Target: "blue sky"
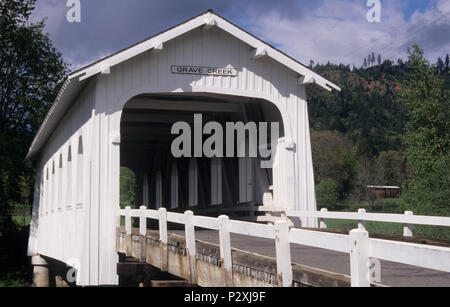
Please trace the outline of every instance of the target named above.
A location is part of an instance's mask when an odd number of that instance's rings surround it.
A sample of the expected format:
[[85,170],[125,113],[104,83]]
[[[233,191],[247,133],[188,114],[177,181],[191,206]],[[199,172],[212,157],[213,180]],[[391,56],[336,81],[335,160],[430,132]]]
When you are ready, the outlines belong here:
[[405,16],[408,20],[410,18],[412,14],[416,11],[422,12],[422,13],[432,6],[434,1],[424,0],[410,0],[405,2],[407,2],[407,7],[404,11]]
[[279,48],[306,64],[311,60],[322,63],[328,61],[360,66],[364,57],[371,52],[380,53],[384,59],[389,58],[395,60],[406,57],[406,48],[416,41],[425,51],[426,56],[433,62],[440,56],[450,53],[450,0],[381,0],[381,23],[368,23],[366,15],[369,8],[366,4],[367,0],[245,0],[189,0],[81,0],[81,23],[69,23],[66,19],[66,0],[38,0],[33,20],[47,18],[46,29],[57,48],[62,52],[65,59],[75,69],[116,51],[185,20],[211,8],[226,18]]

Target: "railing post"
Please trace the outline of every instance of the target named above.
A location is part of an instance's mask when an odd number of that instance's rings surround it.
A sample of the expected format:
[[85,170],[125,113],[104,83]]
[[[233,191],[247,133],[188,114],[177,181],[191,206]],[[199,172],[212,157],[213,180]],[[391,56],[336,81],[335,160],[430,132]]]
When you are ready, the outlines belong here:
[[119,253],[119,251],[122,252],[121,247],[121,228],[120,226],[116,228],[116,249]]
[[[358,229],[365,230],[366,230],[366,222],[363,220],[359,220],[358,223]],[[358,209],[358,213],[363,214],[367,213],[366,212],[366,210],[364,209]]]
[[289,227],[287,221],[275,221],[275,232],[276,254],[277,266],[278,286],[287,287],[292,287],[292,270],[291,257],[289,237]]
[[[322,229],[326,229],[327,227],[327,219],[325,218],[319,218],[319,225],[320,223],[319,227]],[[321,212],[327,212],[329,211],[325,208],[323,208],[322,207]]]
[[167,212],[166,208],[162,207],[159,210],[159,232],[160,238],[161,260],[161,271],[166,272],[168,271],[168,250],[167,246],[168,242],[167,221]]
[[132,255],[132,251],[131,226],[131,208],[130,206],[126,206],[125,209],[125,221],[126,241],[126,254],[127,256],[131,256]]
[[232,253],[231,246],[230,233],[228,227],[229,216],[222,215],[218,217],[219,229],[220,251],[220,256],[222,261],[222,265],[226,287],[231,287],[235,284],[233,282],[232,263]]
[[362,229],[355,229],[350,231],[349,235],[350,257],[351,287],[370,287],[370,272],[369,251],[370,245],[369,236],[367,231]]
[[[413,225],[411,224],[404,224],[403,232],[403,236],[408,237],[412,237],[413,235]],[[413,212],[411,211],[405,211],[404,214],[408,216],[411,215],[413,215]]]
[[192,211],[185,211],[185,229],[186,247],[189,264],[189,270],[190,274],[189,279],[189,283],[193,285],[197,283],[196,275],[197,271],[196,264],[196,258],[195,235],[195,228],[193,223],[193,219],[194,215]]
[[141,206],[140,209],[140,221],[139,225],[140,241],[140,248],[141,246],[140,255],[140,261],[145,263],[146,259],[146,244],[147,222],[147,218],[146,213],[147,207],[145,206]]

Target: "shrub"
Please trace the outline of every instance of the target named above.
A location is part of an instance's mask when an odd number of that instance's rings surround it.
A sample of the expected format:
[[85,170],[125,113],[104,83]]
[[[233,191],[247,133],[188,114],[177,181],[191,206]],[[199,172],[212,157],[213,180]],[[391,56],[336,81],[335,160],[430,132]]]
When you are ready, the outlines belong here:
[[326,178],[321,180],[321,181],[316,187],[316,196],[317,202],[320,208],[326,207],[330,209],[336,206],[339,200],[338,186],[335,181],[329,178]]

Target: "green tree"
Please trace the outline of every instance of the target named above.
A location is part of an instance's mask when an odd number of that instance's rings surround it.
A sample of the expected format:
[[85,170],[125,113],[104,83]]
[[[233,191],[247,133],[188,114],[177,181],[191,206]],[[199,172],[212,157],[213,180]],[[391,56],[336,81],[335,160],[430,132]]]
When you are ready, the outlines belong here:
[[125,167],[121,167],[120,170],[120,206],[122,209],[127,206],[134,207],[136,197],[135,193],[136,185],[136,178],[134,172],[130,169]]
[[320,208],[326,208],[331,209],[336,207],[338,202],[339,202],[339,198],[338,187],[335,181],[329,178],[324,178],[316,187],[316,196],[317,202]]
[[363,155],[358,158],[357,165],[356,190],[354,195],[358,201],[367,200],[369,204],[371,210],[373,211],[376,199],[376,195],[373,189],[368,189],[367,186],[370,185],[378,185],[378,180],[375,167],[375,162],[373,157]]
[[397,97],[400,89],[400,81],[404,79],[407,68],[394,65],[390,60],[385,60],[382,65],[361,69],[356,68],[352,71],[344,65],[332,65],[328,67],[321,65],[315,65],[315,70],[341,87],[341,91],[310,93],[308,97],[309,103],[308,108],[311,126],[317,130],[328,130],[337,131],[354,142],[360,151],[361,145],[372,155],[377,155],[382,151],[402,149],[397,137],[403,133],[407,120],[406,108]]
[[[408,50],[409,57],[408,64],[411,70],[408,79],[404,83],[401,97],[408,110],[410,117],[403,140],[405,145],[408,162],[411,166],[413,174],[411,179],[407,180],[404,189],[404,197],[415,214],[439,215],[450,216],[450,210],[450,167],[450,90],[445,85],[445,81],[436,70],[424,57],[424,51],[415,43],[412,48]],[[440,231],[439,236],[449,235],[448,229]]]
[[383,185],[397,186],[401,186],[406,179],[408,175],[407,161],[404,152],[400,151],[394,151],[384,151],[380,153],[375,162],[376,174],[378,184]]
[[445,60],[445,69],[443,69],[447,72],[449,72],[450,62],[450,55],[447,53]]
[[353,182],[356,175],[356,161],[352,151],[352,144],[350,140],[337,133],[329,131],[312,131],[311,134],[312,154],[315,179],[316,184],[319,184],[322,180],[327,178],[331,179],[336,183],[338,193],[342,198],[349,194],[352,188]]
[[0,232],[5,230],[11,224],[10,211],[10,203],[14,201],[20,201],[21,193],[18,185],[20,176],[29,176],[30,172],[26,168],[23,162],[29,145],[32,139],[55,97],[67,72],[68,68],[61,58],[61,54],[53,47],[48,35],[43,33],[44,21],[33,23],[28,20],[34,8],[35,0],[1,0],[0,5],[0,185]]

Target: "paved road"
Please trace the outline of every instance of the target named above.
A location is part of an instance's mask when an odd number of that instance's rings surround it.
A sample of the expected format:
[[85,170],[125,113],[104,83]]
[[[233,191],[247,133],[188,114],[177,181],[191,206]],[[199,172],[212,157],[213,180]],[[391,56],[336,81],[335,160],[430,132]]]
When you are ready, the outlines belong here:
[[[408,287],[437,287],[439,286],[450,287],[450,273],[441,272],[402,264],[385,261],[381,261],[381,283],[389,286]],[[349,254],[300,245],[295,245],[291,244],[291,257],[293,262],[338,273],[349,275],[350,273]],[[264,239],[235,234],[231,234],[232,247],[238,249],[251,252],[270,257],[275,257],[275,245],[274,240]],[[196,239],[210,243],[219,244],[219,235],[217,231],[207,230],[196,230]],[[180,230],[169,230],[170,233],[174,233],[180,235],[184,235],[184,231]]]

